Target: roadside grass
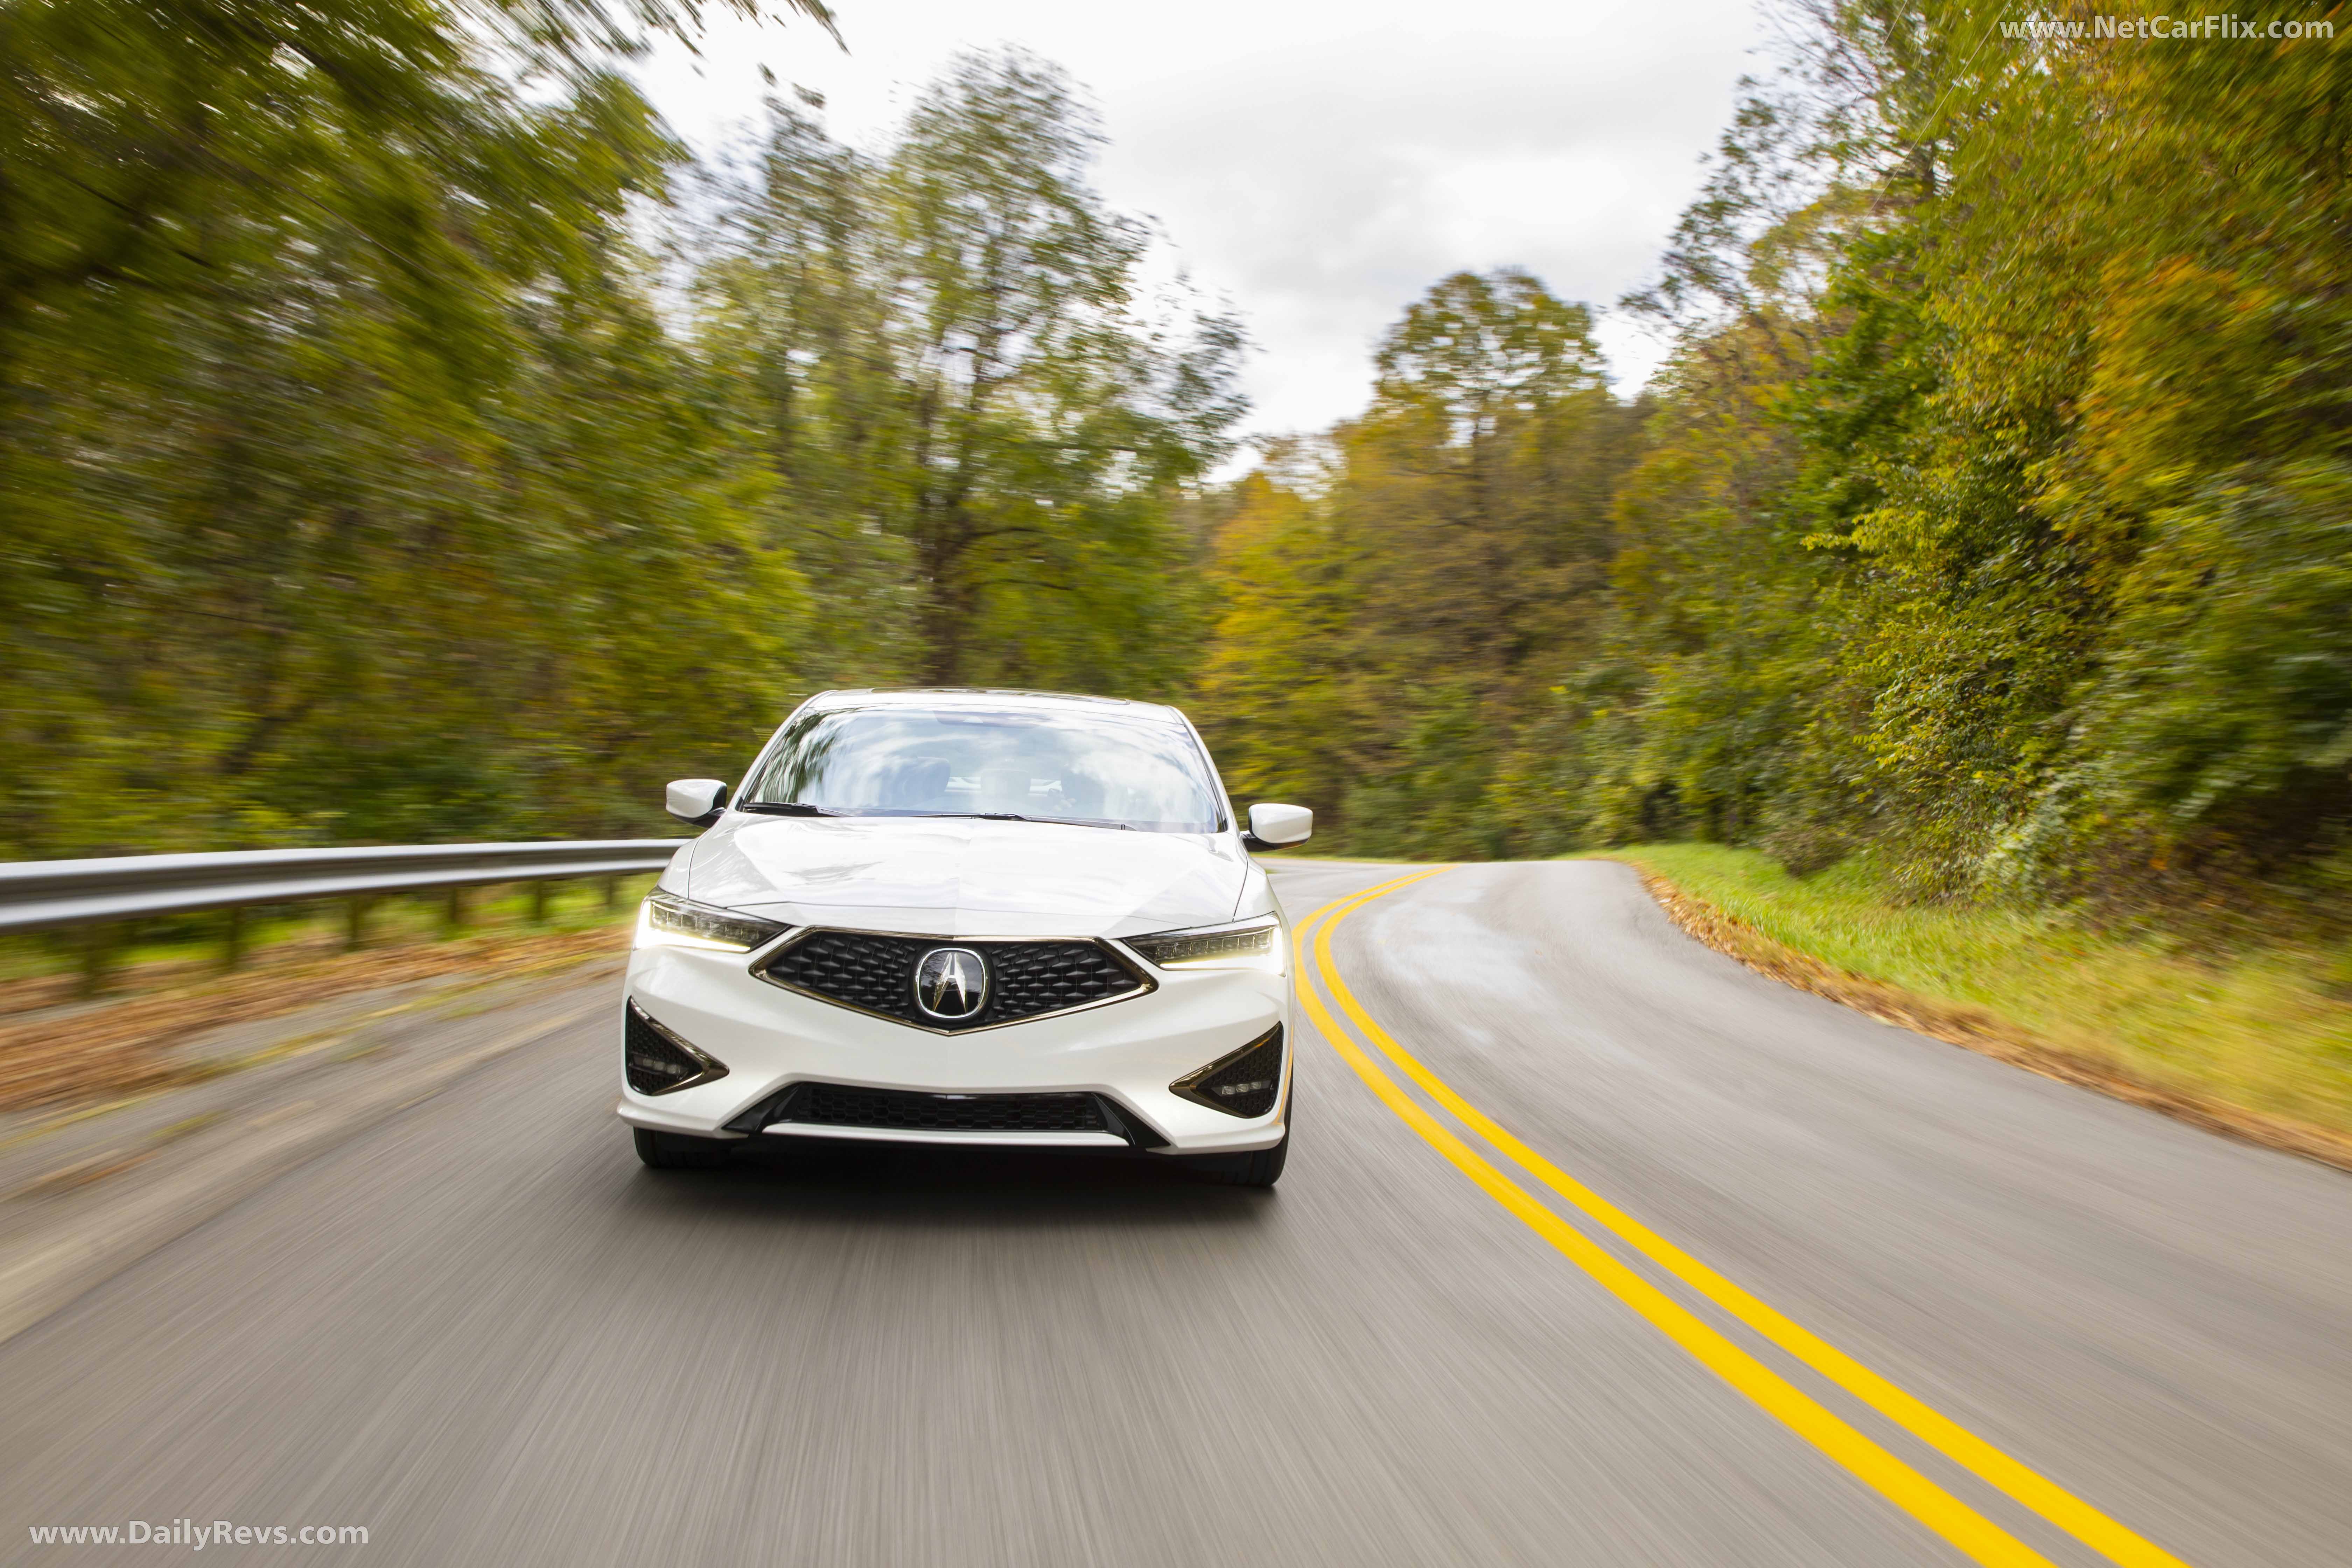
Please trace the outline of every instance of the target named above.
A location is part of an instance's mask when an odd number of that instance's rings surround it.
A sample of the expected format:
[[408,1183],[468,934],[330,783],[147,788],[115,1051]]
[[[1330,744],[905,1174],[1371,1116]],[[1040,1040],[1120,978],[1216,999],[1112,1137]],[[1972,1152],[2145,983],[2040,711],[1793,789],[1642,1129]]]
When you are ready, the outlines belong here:
[[[1611,853],[1745,926],[1707,939],[1769,973],[1790,969],[1767,943],[1895,993],[1892,1011],[1932,1033],[2010,1041],[2023,1054],[2000,1052],[2034,1067],[2036,1053],[2204,1106],[2221,1107],[2352,1136],[2352,989],[2345,986],[2346,952],[2273,946],[2215,955],[2167,947],[2158,939],[2100,933],[2058,911],[1900,902],[1863,856],[1800,879],[1761,853],[1705,843],[1636,846]],[[1836,995],[1835,977],[1818,984],[1794,971],[1779,976]],[[1875,1012],[1868,996],[1840,996]]]

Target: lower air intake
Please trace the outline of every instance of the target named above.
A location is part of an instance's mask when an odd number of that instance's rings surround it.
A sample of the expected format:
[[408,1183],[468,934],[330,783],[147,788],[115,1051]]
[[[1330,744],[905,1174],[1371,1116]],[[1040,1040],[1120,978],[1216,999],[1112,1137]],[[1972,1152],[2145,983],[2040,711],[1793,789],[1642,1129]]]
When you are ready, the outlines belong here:
[[1169,1086],[1178,1097],[1237,1117],[1253,1118],[1267,1115],[1275,1108],[1281,1082],[1283,1032],[1279,1024],[1269,1033]]
[[956,1095],[857,1088],[823,1083],[803,1083],[773,1119],[783,1123],[898,1131],[1111,1132],[1096,1096],[1085,1093],[989,1094]]

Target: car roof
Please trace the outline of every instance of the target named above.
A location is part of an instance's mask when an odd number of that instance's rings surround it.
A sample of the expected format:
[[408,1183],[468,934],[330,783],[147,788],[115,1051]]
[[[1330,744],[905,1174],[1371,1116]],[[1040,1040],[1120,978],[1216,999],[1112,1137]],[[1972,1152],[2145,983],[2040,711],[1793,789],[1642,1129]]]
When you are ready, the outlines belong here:
[[940,687],[896,689],[841,689],[816,693],[808,700],[808,706],[821,710],[892,706],[926,708],[1013,709],[1117,709],[1139,716],[1162,717],[1182,723],[1181,711],[1170,705],[1083,694],[1013,689]]

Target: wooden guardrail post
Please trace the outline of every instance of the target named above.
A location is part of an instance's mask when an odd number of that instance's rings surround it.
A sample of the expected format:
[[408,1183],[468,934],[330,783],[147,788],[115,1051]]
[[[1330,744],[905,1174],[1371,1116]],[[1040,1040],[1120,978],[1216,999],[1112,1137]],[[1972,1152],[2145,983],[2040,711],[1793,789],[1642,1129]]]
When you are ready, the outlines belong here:
[[86,928],[81,934],[81,995],[94,997],[103,994],[111,984],[122,936],[121,927],[111,924],[95,924]]
[[366,925],[370,901],[366,897],[355,896],[347,900],[344,906],[345,929],[343,948],[348,952],[357,952],[365,945]]

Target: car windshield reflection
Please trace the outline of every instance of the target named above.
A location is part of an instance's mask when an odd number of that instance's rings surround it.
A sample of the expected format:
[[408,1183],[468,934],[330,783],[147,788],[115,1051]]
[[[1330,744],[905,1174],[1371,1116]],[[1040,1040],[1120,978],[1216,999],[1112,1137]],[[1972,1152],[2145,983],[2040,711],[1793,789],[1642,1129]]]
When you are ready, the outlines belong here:
[[1195,739],[1181,725],[1107,714],[958,708],[892,707],[824,710],[795,718],[744,792],[741,809],[795,815],[953,816],[1066,824],[1168,833],[1211,833],[1223,826],[1216,795]]

